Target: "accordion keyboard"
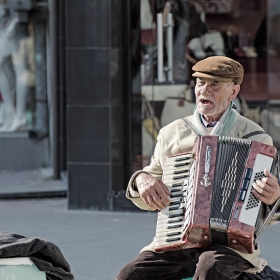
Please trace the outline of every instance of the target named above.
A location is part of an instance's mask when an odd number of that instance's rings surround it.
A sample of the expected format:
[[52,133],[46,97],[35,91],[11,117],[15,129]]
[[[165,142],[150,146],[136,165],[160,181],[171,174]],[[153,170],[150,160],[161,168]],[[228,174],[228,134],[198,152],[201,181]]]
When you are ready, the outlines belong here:
[[186,195],[186,191],[184,188],[189,177],[191,167],[193,160],[192,154],[186,154],[184,155],[174,156],[166,158],[164,170],[163,175],[163,182],[171,192],[170,201],[170,205],[164,209],[161,210],[158,215],[156,234],[156,247],[168,245],[175,243],[181,240],[183,235],[183,230],[185,222],[185,208],[184,204]]

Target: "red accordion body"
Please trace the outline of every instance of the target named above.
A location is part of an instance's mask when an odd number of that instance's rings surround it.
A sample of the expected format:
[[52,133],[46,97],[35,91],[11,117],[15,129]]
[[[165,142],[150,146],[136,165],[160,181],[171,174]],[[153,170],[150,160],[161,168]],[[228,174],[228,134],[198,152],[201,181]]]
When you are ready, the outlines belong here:
[[181,154],[167,157],[163,175],[163,181],[172,193],[169,207],[159,212],[157,226],[155,251],[163,251],[190,248],[208,247],[212,244],[221,244],[244,253],[252,253],[255,245],[255,231],[261,209],[261,203],[252,195],[252,185],[255,180],[260,179],[264,176],[263,172],[265,168],[269,170],[273,168],[277,154],[276,148],[259,142],[234,138],[222,138],[207,135],[198,138],[195,156],[189,154]]

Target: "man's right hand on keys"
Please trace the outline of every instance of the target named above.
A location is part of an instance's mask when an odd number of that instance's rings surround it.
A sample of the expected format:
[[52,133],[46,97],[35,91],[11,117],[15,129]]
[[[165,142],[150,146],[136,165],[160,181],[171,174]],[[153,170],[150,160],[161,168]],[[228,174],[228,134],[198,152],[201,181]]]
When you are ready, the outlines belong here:
[[135,182],[135,184],[139,193],[140,196],[146,204],[155,210],[159,210],[163,209],[167,206],[169,205],[169,197],[171,193],[161,180],[157,179],[151,175],[150,175],[146,173],[141,173],[136,177]]

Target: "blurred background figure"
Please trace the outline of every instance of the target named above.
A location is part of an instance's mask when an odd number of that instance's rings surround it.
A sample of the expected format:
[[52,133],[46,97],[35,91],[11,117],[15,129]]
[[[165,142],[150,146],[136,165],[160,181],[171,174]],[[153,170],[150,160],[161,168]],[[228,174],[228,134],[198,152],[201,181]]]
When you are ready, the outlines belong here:
[[17,14],[10,15],[3,7],[0,7],[0,30],[0,91],[2,96],[1,113],[1,124],[0,131],[4,132],[8,132],[27,129],[28,119],[26,111],[27,98],[30,91],[35,85],[35,77],[34,72],[35,68],[34,53],[34,35],[32,23],[24,24],[19,22]]

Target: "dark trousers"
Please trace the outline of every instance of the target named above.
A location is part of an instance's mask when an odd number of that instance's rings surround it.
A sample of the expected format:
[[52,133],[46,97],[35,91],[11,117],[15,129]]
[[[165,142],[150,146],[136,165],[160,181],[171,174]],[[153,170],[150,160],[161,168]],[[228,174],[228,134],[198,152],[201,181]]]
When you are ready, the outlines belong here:
[[280,273],[274,271],[268,266],[260,273],[255,275],[244,273],[244,271],[253,266],[252,265],[233,251],[223,246],[213,246],[205,249],[192,249],[172,251],[163,253],[145,252],[140,253],[137,258],[128,263],[120,272],[116,278],[116,280],[181,280],[182,278],[193,277],[194,280],[227,280],[231,279],[246,280],[259,280],[263,279],[270,280],[280,280]]

